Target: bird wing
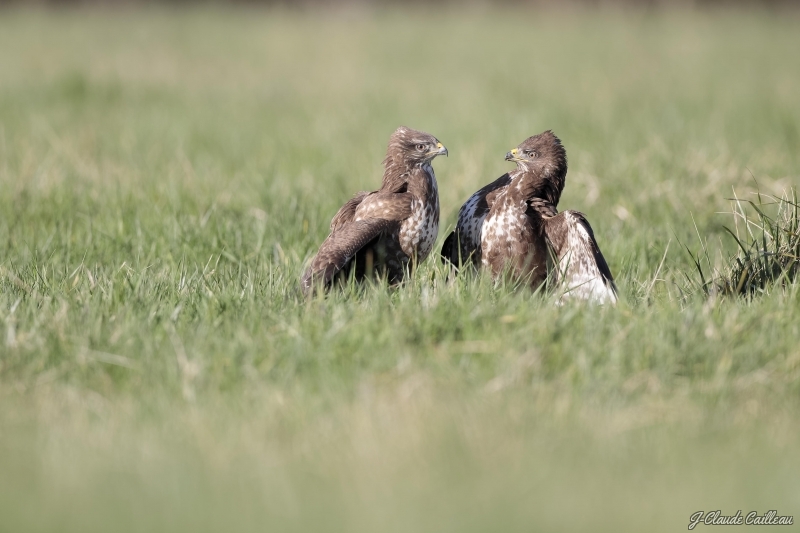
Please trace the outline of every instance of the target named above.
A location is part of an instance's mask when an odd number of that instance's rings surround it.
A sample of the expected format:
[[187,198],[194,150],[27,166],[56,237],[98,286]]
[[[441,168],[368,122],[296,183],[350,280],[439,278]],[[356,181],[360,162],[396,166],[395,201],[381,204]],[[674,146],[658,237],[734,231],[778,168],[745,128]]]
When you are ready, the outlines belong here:
[[584,214],[577,211],[564,211],[553,217],[542,217],[544,226],[545,238],[555,254],[556,268],[555,276],[557,284],[566,290],[561,299],[572,298],[584,299],[599,303],[617,303],[617,289],[607,263],[599,248],[592,229]]
[[356,255],[361,249],[375,239],[379,238],[382,233],[391,231],[398,225],[398,221],[375,218],[355,221],[345,224],[330,234],[320,247],[318,252],[301,278],[301,288],[306,295],[316,283],[328,285],[336,274],[344,268]]
[[441,254],[444,262],[448,261],[454,265],[459,266],[469,257],[476,258],[476,253],[480,245],[482,223],[489,212],[497,196],[511,181],[509,174],[505,174],[477,191],[463,204],[459,211],[458,221],[455,230],[448,235],[443,244]]
[[355,211],[353,220],[376,219],[381,219],[397,221],[410,217],[412,211],[411,207],[413,198],[412,194],[406,192],[402,193],[376,192],[365,196]]
[[334,216],[331,221],[330,226],[331,231],[334,231],[345,223],[353,221],[355,213],[359,205],[371,192],[366,191],[360,191],[354,195],[354,197],[347,201]]
[[457,228],[449,233],[445,239],[441,251],[442,262],[445,264],[449,262],[454,265],[461,265],[461,255],[459,252],[459,245],[461,238],[459,230]]
[[315,283],[328,284],[336,274],[348,264],[362,248],[384,233],[390,232],[403,220],[411,215],[412,194],[408,193],[362,192],[355,196],[342,207],[331,222],[332,231],[323,243],[300,280],[303,292],[308,293]]
[[381,189],[381,191],[392,193],[406,192],[410,175],[409,171],[394,173],[388,173],[384,175],[384,180]]
[[497,195],[511,182],[511,177],[506,173],[494,181],[475,192],[465,204],[466,207],[471,201],[475,200],[475,208],[474,213],[478,216],[485,216],[491,208]]

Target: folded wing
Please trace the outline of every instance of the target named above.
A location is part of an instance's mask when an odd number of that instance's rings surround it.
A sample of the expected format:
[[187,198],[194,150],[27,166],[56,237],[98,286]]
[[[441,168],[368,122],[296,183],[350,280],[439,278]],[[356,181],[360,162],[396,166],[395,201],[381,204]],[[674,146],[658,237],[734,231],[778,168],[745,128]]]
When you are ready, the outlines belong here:
[[412,204],[413,198],[410,193],[386,193],[376,192],[365,196],[355,211],[353,220],[382,219],[394,221],[401,221],[410,216],[412,211]]
[[564,211],[553,217],[543,217],[545,236],[555,255],[555,269],[554,276],[559,287],[563,292],[562,301],[571,298],[588,300],[597,303],[606,303],[615,304],[618,298],[616,286],[607,263],[600,250],[591,227],[584,214],[577,211]]
[[363,201],[371,193],[367,191],[361,191],[342,206],[332,219],[330,224],[330,228],[332,232],[349,222],[353,221],[355,213],[358,207]]
[[301,278],[301,287],[304,293],[308,294],[316,284],[328,286],[338,272],[345,270],[362,250],[375,244],[383,237],[390,234],[398,229],[402,220],[410,216],[412,199],[409,193],[359,193],[339,210],[331,222],[331,233],[325,240]]

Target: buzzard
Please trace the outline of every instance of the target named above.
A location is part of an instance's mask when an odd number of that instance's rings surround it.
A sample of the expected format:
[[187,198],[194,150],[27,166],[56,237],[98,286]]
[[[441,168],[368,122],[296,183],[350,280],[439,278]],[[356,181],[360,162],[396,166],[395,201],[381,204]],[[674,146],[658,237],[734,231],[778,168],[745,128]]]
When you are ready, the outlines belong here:
[[457,267],[472,265],[489,269],[495,278],[508,270],[516,279],[525,280],[533,289],[538,287],[546,280],[550,265],[556,283],[565,290],[562,299],[577,298],[603,303],[615,303],[617,299],[614,281],[585,215],[576,211],[558,212],[556,208],[565,184],[567,169],[566,151],[558,138],[550,130],[531,137],[506,154],[506,160],[516,162],[517,168],[474,193],[460,209],[456,228],[446,239],[442,249],[442,257]]
[[383,184],[379,190],[371,192],[359,192],[336,213],[330,224],[330,232],[301,278],[301,288],[308,295],[316,285],[329,286],[337,276],[349,276],[352,272],[357,280],[375,273],[385,275],[390,283],[400,283],[407,269],[428,256],[438,235],[439,217],[439,204],[437,183],[431,163],[436,156],[449,154],[447,149],[431,134],[400,126],[390,137],[384,164]]

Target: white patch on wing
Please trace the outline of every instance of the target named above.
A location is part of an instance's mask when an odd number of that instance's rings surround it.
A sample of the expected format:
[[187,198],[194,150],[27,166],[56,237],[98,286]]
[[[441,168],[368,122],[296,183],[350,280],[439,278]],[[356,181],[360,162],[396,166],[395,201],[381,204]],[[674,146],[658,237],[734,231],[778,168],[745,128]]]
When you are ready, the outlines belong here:
[[593,245],[592,240],[583,224],[569,212],[564,212],[564,219],[567,226],[566,242],[562,249],[562,253],[558,260],[558,277],[564,293],[559,300],[559,305],[568,299],[581,299],[600,304],[609,303],[613,305],[617,302],[617,296],[613,288],[607,283],[599,269],[592,250]]

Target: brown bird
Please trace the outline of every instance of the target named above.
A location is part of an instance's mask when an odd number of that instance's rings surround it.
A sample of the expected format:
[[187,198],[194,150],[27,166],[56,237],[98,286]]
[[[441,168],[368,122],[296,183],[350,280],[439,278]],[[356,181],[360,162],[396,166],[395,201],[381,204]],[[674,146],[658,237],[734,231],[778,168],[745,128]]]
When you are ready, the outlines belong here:
[[390,137],[384,164],[383,184],[379,190],[371,192],[359,192],[340,209],[333,218],[330,225],[331,232],[322,245],[301,278],[301,288],[307,295],[315,285],[329,286],[336,277],[353,274],[357,280],[375,274],[386,276],[390,284],[402,281],[406,271],[428,256],[438,235],[439,219],[439,204],[437,183],[431,163],[436,156],[449,154],[447,149],[431,134],[400,126]]
[[545,281],[550,266],[556,284],[565,291],[560,299],[575,298],[614,303],[617,299],[613,278],[597,244],[591,227],[583,214],[576,211],[558,212],[556,208],[565,184],[567,169],[566,151],[560,141],[550,130],[527,139],[516,148],[506,154],[506,160],[516,162],[517,168],[474,193],[460,209],[456,229],[446,239],[442,249],[442,257],[458,267],[467,264],[488,268],[495,278],[508,270],[515,279],[523,280],[535,289]]

